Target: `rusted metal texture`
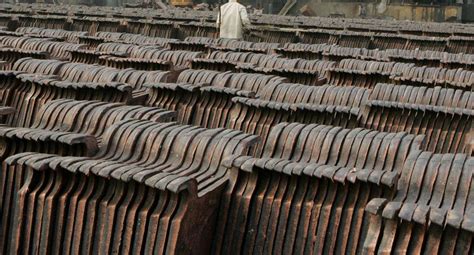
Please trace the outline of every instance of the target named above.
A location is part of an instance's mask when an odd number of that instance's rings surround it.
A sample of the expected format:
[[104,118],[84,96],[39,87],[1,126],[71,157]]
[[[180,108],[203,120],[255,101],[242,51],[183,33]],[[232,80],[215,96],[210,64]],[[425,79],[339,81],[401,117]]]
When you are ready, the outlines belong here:
[[374,198],[368,204],[365,210],[371,214],[368,234],[364,244],[364,252],[369,254],[391,252],[411,253],[452,254],[468,254],[472,252],[473,246],[473,220],[472,196],[473,191],[472,187],[474,164],[474,158],[463,154],[436,154],[424,151],[418,151],[409,155],[406,161],[398,182],[394,198]]
[[401,74],[410,69],[409,68],[414,66],[414,64],[408,63],[385,62],[371,61],[352,59],[344,59],[339,62],[338,67],[329,68],[327,77],[330,84],[341,86],[357,86],[369,88],[373,88],[378,83],[385,83],[389,81],[391,76]]
[[0,215],[0,254],[406,254],[474,254],[474,196],[472,183],[474,147],[474,27],[467,24],[267,15],[250,15],[252,24],[242,40],[219,39],[215,12],[174,9],[165,10],[38,4],[4,4],[0,5]]
[[274,127],[264,145],[264,154],[258,158],[237,156],[228,158],[224,161],[224,165],[239,173],[238,179],[231,183],[229,195],[224,197],[221,210],[228,212],[220,215],[216,235],[219,239],[214,244],[214,252],[218,254],[233,253],[255,254],[289,253],[302,254],[331,254],[360,253],[368,230],[369,216],[364,210],[371,198],[385,197],[389,198],[393,196],[391,187],[395,184],[397,177],[402,171],[403,163],[410,153],[420,147],[423,137],[400,133],[386,133],[363,129],[345,129],[338,127],[319,125],[306,125],[295,123],[283,123]]
[[[3,195],[6,203],[17,197],[11,207],[4,207],[12,221],[3,221],[2,230],[9,242],[2,239],[3,249],[16,252],[89,253],[161,253],[182,254],[192,251],[197,254],[207,254],[211,244],[212,224],[215,220],[221,191],[229,176],[225,167],[220,166],[221,159],[235,154],[244,155],[250,145],[256,141],[257,137],[233,130],[221,129],[206,129],[169,123],[160,124],[142,120],[125,120],[109,127],[103,137],[104,143],[94,157],[63,157],[50,154],[21,153],[5,159],[5,167],[27,177],[23,187],[33,185],[28,189],[19,189]],[[18,215],[28,214],[29,209],[34,215],[33,220]],[[161,141],[170,145],[165,147],[161,143],[149,143],[148,140]],[[32,196],[38,198],[29,206]],[[194,224],[206,220],[209,224]]]
[[433,86],[440,86],[463,89],[470,91],[474,90],[474,72],[472,71],[461,69],[434,68],[426,67],[412,67],[404,73],[393,74],[390,78],[394,83],[410,85]]

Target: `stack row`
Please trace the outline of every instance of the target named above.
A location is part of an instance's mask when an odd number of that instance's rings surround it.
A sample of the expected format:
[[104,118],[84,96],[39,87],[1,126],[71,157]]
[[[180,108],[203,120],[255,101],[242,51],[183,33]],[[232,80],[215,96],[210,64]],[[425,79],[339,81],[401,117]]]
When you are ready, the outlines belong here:
[[[259,43],[191,37],[183,41],[161,37],[103,32],[90,35],[81,32],[24,27],[14,32],[3,31],[0,37],[0,59],[4,61],[0,77],[0,254],[336,254],[373,254],[377,253],[418,254],[472,254],[474,250],[474,117],[474,79],[472,55],[447,54],[445,47],[434,51],[373,51],[321,44]],[[98,28],[104,24],[85,17],[74,17],[74,22]],[[56,26],[61,19],[53,19],[35,23]],[[360,37],[346,29],[337,36]],[[22,13],[22,5],[1,11]],[[353,21],[356,26],[371,27],[369,21]],[[205,14],[190,12],[181,15],[186,19]],[[104,14],[121,15],[117,10],[104,8]],[[439,35],[429,42],[434,45],[446,38]],[[452,33],[468,26],[452,25]],[[79,16],[79,10],[87,7],[74,7],[70,10]],[[256,22],[264,25],[267,17],[261,16]],[[160,21],[174,26],[176,19]],[[108,18],[107,25],[113,27],[115,20]],[[61,17],[62,6],[54,13]],[[397,23],[386,22],[394,28]]]

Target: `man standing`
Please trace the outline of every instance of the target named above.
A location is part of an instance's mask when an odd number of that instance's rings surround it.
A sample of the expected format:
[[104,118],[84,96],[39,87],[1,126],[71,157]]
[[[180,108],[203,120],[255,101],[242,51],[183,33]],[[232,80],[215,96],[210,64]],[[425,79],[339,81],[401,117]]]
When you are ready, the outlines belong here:
[[237,0],[229,0],[228,4],[221,5],[220,12],[217,18],[217,26],[219,29],[220,34],[219,37],[229,39],[243,39],[243,28],[250,26],[250,21],[248,17],[247,11],[245,7],[237,2]]

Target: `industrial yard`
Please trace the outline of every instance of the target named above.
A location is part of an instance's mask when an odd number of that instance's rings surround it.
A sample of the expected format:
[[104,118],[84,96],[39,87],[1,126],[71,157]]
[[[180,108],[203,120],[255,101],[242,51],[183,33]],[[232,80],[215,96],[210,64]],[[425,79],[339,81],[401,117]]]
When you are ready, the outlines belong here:
[[424,22],[400,20],[319,17],[249,14],[251,25],[246,27],[241,40],[220,38],[217,12],[175,8],[164,9],[42,4],[4,4],[0,5],[0,248],[0,254],[464,254],[474,254],[474,24]]

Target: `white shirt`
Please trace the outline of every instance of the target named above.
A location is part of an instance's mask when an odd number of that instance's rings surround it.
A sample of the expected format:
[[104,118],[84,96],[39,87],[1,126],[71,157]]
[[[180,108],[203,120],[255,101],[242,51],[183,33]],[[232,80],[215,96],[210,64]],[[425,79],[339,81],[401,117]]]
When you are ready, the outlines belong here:
[[219,37],[229,39],[242,39],[243,35],[242,26],[250,26],[250,21],[248,17],[247,11],[245,7],[237,2],[237,0],[229,0],[228,3],[221,6],[221,12],[217,18],[217,22],[218,28],[220,24],[220,33]]

